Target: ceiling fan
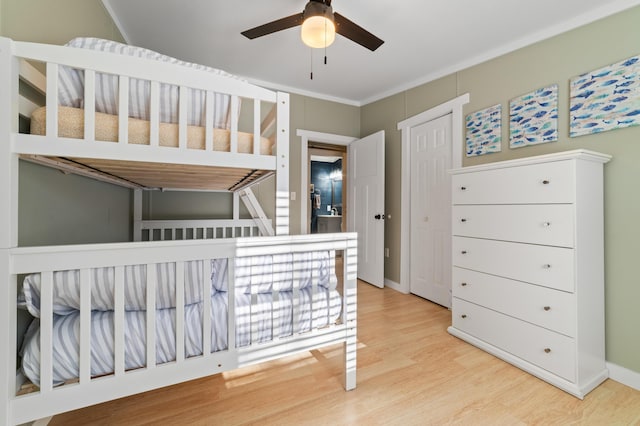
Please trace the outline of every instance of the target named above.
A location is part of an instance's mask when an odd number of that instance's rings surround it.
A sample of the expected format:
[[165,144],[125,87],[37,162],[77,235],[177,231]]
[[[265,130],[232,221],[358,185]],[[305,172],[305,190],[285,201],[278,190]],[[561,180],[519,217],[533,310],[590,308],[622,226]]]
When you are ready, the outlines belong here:
[[303,12],[273,21],[242,32],[241,34],[250,39],[256,38],[297,26],[302,25],[301,35],[303,42],[311,47],[322,48],[329,46],[334,40],[336,32],[368,49],[374,51],[384,43],[384,41],[338,13],[334,12],[331,6],[331,0],[310,0],[306,5]]

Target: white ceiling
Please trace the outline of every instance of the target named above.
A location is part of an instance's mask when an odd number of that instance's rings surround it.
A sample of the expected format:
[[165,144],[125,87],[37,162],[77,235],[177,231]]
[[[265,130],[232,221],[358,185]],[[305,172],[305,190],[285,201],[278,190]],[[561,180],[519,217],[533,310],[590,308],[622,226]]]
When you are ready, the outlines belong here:
[[[334,44],[327,49],[328,65],[323,64],[324,51],[305,47],[299,37],[299,28],[293,28],[252,40],[240,35],[241,31],[302,11],[307,0],[103,0],[105,6],[120,29],[128,43],[158,51],[169,56],[222,69],[264,86],[356,105],[363,105],[560,33],[640,4],[640,0],[400,0],[394,2],[378,0],[334,0],[332,4],[334,10],[373,33],[386,42],[374,53],[339,35]],[[309,79],[312,62],[314,79]]]

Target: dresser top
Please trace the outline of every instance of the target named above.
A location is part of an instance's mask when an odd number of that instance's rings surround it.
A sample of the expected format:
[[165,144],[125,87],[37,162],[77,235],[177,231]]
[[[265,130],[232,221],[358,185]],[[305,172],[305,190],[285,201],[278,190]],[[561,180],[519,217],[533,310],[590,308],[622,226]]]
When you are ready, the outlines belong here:
[[609,155],[594,151],[583,149],[577,149],[575,150],[566,151],[543,155],[527,157],[516,159],[496,162],[478,165],[459,168],[449,170],[450,174],[455,174],[502,168],[512,167],[535,164],[574,159],[579,160],[598,162],[603,164],[608,162],[612,157]]

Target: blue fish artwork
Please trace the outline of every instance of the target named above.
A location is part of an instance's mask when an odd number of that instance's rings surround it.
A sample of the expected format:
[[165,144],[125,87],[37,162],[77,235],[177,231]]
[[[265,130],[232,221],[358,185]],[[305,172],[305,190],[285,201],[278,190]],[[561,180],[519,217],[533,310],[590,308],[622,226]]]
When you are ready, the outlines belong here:
[[627,87],[637,82],[633,81],[634,80],[628,80],[630,81],[626,81],[620,84],[616,85],[616,88],[623,87]]
[[[552,85],[534,91],[510,101],[510,148],[516,148],[556,141],[558,134],[557,128],[558,126],[557,118],[558,104],[558,85]],[[583,81],[584,88],[589,87],[592,83]],[[527,108],[523,109],[526,104]]]
[[619,81],[616,79],[611,79],[613,80],[609,80],[601,84],[600,87],[604,87],[609,86]]
[[580,90],[584,89],[590,86],[596,82],[594,79],[583,84],[579,87],[579,91]]
[[594,94],[596,92],[593,90],[587,90],[575,96],[580,97],[587,99],[590,96]]
[[621,96],[611,100],[611,102],[621,102],[629,98],[626,96]]
[[602,71],[592,75],[591,76],[592,79],[598,79],[607,76],[611,73],[611,70],[605,70],[603,71]]
[[466,153],[467,157],[482,155],[501,151],[501,138],[502,130],[501,126],[502,116],[502,111],[501,104],[498,104],[473,113],[467,116],[465,121],[466,131]]
[[640,54],[575,77],[570,80],[570,126],[569,135],[573,137],[633,126],[640,125]]

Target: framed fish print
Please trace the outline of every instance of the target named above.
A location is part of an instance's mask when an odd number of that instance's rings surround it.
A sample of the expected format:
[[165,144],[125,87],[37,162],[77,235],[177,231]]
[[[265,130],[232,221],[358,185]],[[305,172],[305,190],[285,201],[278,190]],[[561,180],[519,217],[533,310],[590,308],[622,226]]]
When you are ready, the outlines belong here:
[[515,148],[557,141],[558,137],[558,84],[536,90],[510,101],[510,113],[509,117],[510,127],[510,147]]
[[498,104],[470,114],[466,118],[466,157],[482,155],[501,151],[501,104]]
[[570,79],[570,136],[573,137],[632,126],[640,125],[640,55],[638,55],[579,76]]

